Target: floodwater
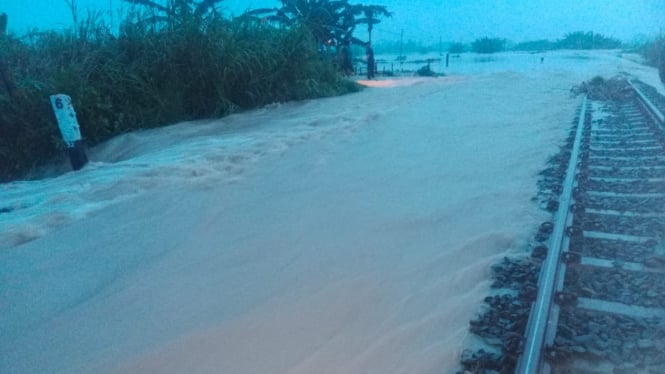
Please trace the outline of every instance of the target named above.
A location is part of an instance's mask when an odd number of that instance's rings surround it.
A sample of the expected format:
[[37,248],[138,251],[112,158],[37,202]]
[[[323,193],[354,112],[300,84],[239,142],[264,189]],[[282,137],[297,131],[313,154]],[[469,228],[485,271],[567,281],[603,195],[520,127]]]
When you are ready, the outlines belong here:
[[146,372],[177,373],[438,373],[456,370],[460,351],[474,340],[468,336],[468,322],[480,311],[490,283],[490,265],[507,255],[523,253],[537,225],[549,217],[532,199],[536,194],[538,173],[564,140],[581,100],[570,95],[571,86],[599,75],[631,74],[656,85],[658,72],[635,62],[636,57],[612,51],[586,52],[561,51],[543,54],[501,53],[489,62],[466,54],[448,67],[434,66],[449,75],[437,78],[394,78],[360,82],[370,87],[359,93],[341,97],[275,105],[217,120],[194,122],[123,135],[90,150],[91,164],[81,171],[41,180],[0,185],[3,212],[0,217],[0,373]]

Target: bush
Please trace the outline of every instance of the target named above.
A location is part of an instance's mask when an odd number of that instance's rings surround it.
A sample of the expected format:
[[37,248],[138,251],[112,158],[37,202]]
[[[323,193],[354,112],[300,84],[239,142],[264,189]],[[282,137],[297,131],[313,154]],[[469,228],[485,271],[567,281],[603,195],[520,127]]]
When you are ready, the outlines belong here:
[[619,40],[613,38],[605,37],[604,35],[592,32],[587,32],[577,31],[565,35],[563,39],[557,42],[557,47],[560,49],[614,49],[621,48],[622,44]]
[[457,42],[450,45],[448,52],[452,54],[457,54],[464,53],[466,50],[466,46],[462,43]]
[[484,37],[473,42],[471,47],[473,52],[486,54],[500,52],[505,50],[506,39],[496,38],[492,38]]
[[543,51],[552,50],[556,48],[556,43],[548,40],[535,40],[533,41],[528,41],[519,43],[512,48],[513,50],[520,51]]
[[222,115],[271,103],[342,94],[357,90],[357,86],[341,77],[330,62],[322,61],[310,33],[299,28],[277,28],[248,18],[224,19],[214,12],[206,15],[187,14],[163,27],[135,11],[125,18],[118,35],[111,34],[107,26],[92,14],[75,29],[65,32],[45,32],[20,39],[12,35],[0,34],[0,129],[0,182],[25,176],[28,171],[62,154],[62,143],[49,101],[49,94],[64,93],[71,95],[87,146],[93,145],[125,132],[186,120]]

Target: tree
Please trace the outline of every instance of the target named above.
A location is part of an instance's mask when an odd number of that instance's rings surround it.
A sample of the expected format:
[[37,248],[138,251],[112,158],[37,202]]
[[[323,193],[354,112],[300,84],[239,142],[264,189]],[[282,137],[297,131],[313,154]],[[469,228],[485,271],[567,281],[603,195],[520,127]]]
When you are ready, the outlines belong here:
[[346,0],[280,0],[282,6],[280,8],[266,9],[266,8],[249,11],[244,15],[271,22],[275,22],[285,27],[303,26],[310,30],[316,41],[320,44],[331,42],[340,45],[348,45],[352,43],[363,45],[366,43],[352,36],[358,24],[367,24],[370,41],[373,27],[380,22],[381,17],[391,16],[385,6],[355,4],[351,4]]
[[521,51],[543,51],[552,50],[556,48],[556,43],[545,39],[540,39],[542,40],[537,40],[521,42],[516,45],[511,49]]
[[451,44],[448,50],[448,52],[453,54],[457,54],[465,52],[466,48],[464,44],[462,43],[457,42],[452,44]]
[[319,44],[327,42],[331,40],[342,39],[354,29],[355,23],[348,21],[352,20],[352,15],[348,14],[350,7],[347,0],[332,1],[324,0],[281,0],[282,7],[278,8],[266,9],[267,8],[258,9],[247,12],[244,16],[257,18],[271,22],[275,22],[282,26],[289,27],[302,26],[309,30],[315,39]]
[[380,18],[383,17],[390,18],[392,15],[385,6],[371,5],[359,5],[357,10],[360,10],[364,16],[364,18],[359,19],[356,21],[359,25],[363,23],[367,24],[368,30],[368,36],[369,42],[371,44],[373,27],[377,24],[381,22]]
[[177,23],[193,16],[201,18],[216,12],[216,6],[224,0],[167,0],[165,4],[150,0],[123,0],[132,4],[142,6],[148,10],[152,15],[146,20],[155,24],[164,23],[169,29],[173,29]]
[[486,54],[499,52],[505,50],[506,39],[496,38],[483,37],[483,38],[478,39],[472,43],[472,51],[478,53],[482,53]]
[[564,39],[557,41],[557,47],[565,49],[615,49],[621,47],[621,41],[613,38],[608,38],[603,35],[589,31],[589,32],[578,31],[565,34]]

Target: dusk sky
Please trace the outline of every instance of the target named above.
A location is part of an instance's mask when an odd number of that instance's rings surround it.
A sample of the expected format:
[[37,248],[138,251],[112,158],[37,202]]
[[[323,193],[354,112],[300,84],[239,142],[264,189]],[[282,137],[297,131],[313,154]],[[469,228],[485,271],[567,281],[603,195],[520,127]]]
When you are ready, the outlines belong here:
[[[505,38],[514,41],[541,39],[556,39],[571,31],[594,31],[629,42],[637,35],[653,36],[660,33],[665,23],[665,0],[461,0],[377,0],[363,3],[385,5],[394,14],[392,18],[384,21],[375,28],[375,40],[397,40],[403,28],[406,40],[432,42],[440,40],[469,42],[484,36]],[[0,3],[0,12],[8,12],[10,30],[21,33],[32,27],[43,29],[68,27],[71,23],[71,16],[64,0],[5,0]],[[238,14],[248,8],[277,6],[280,2],[273,0],[227,0],[222,3],[228,13]],[[126,2],[118,0],[76,0],[83,15],[86,9],[106,10],[129,6]],[[364,38],[363,32],[357,37]]]

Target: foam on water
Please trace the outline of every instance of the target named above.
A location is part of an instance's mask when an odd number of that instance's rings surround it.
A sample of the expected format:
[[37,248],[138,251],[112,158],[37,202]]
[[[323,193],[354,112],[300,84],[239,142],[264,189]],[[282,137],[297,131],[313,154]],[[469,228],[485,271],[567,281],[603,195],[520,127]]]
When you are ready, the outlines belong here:
[[[252,165],[265,156],[278,154],[302,142],[323,137],[330,132],[351,132],[367,121],[367,114],[349,111],[320,115],[322,103],[313,102],[273,105],[257,110],[217,120],[182,123],[164,128],[121,135],[89,151],[90,164],[78,172],[71,172],[55,177],[32,181],[21,181],[0,185],[2,207],[6,212],[0,214],[0,249],[5,249],[36,239],[63,225],[82,218],[109,205],[161,188],[183,183],[200,185],[236,182],[252,169]],[[293,118],[289,112],[297,108],[301,117]]]

